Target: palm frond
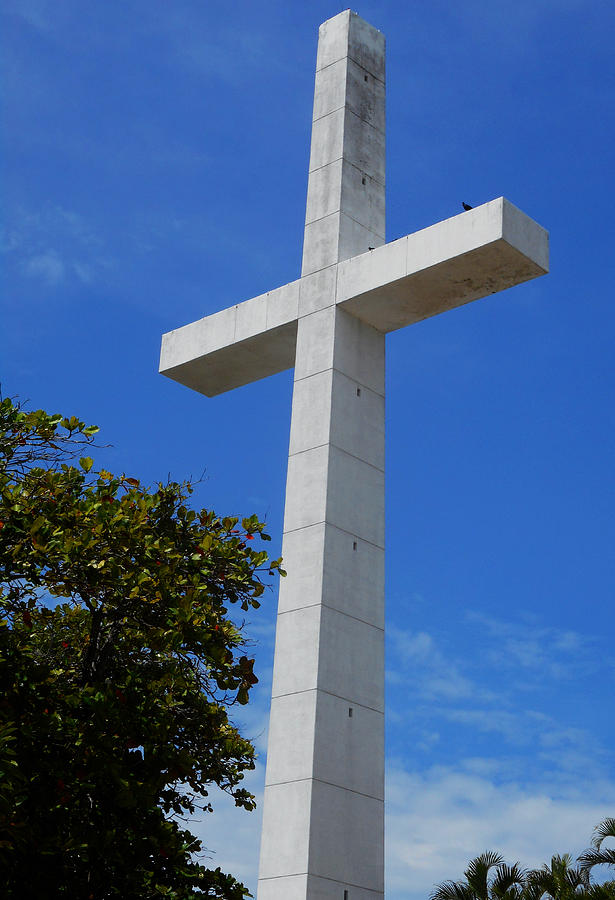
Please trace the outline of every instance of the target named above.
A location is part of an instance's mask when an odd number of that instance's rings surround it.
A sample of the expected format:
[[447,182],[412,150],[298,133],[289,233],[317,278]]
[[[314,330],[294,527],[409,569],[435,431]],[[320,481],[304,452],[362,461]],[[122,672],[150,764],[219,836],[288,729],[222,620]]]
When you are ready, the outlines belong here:
[[439,884],[429,896],[429,900],[475,900],[474,894],[466,883],[462,882],[456,882],[449,880]]
[[555,900],[562,900],[574,897],[581,887],[581,894],[589,885],[589,877],[588,872],[579,867],[575,867],[571,865],[572,860],[570,854],[556,855],[552,857],[550,865],[544,864],[541,869],[533,870],[528,873],[526,894],[535,900],[547,894]]
[[589,886],[589,877],[588,872],[578,867],[569,867],[566,872],[564,877],[566,885],[574,892],[579,888],[585,888]]
[[[506,898],[509,900],[513,896],[520,893],[526,882],[527,874],[526,870],[522,869],[518,862],[510,866],[504,863],[498,865],[496,874],[491,885],[491,891],[494,896],[500,898]],[[512,890],[517,887],[516,891]]]
[[503,857],[498,853],[494,851],[487,851],[471,861],[468,866],[464,874],[467,880],[469,886],[479,900],[488,900],[489,892],[488,876],[491,869],[500,865],[503,863]]
[[548,893],[541,882],[535,878],[536,872],[529,872],[526,881],[523,891],[523,900],[541,900],[544,894]]
[[594,834],[592,838],[592,844],[596,849],[600,850],[602,842],[605,838],[610,837],[615,838],[615,818],[609,817],[601,822],[594,830]]
[[557,891],[557,881],[552,872],[545,864],[542,869],[534,870],[528,873],[526,885],[526,894],[534,900],[538,900],[545,894],[553,897]]
[[585,893],[586,900],[615,900],[615,881],[610,881],[599,885],[597,884],[591,884]]
[[579,867],[588,872],[594,866],[601,864],[615,866],[615,849],[608,848],[602,849],[587,848],[578,858]]

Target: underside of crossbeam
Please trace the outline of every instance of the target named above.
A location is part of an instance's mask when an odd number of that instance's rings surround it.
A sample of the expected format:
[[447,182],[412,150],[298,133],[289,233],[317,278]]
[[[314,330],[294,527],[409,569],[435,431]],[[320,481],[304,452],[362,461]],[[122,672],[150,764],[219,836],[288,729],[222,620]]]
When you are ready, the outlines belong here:
[[299,280],[162,335],[160,372],[176,381],[210,397],[278,373],[294,366],[298,315]]

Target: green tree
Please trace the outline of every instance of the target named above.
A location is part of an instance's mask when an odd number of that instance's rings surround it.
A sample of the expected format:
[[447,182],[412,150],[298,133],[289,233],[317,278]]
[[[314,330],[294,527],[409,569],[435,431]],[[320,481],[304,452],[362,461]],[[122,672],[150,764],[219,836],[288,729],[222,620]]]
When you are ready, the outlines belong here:
[[585,895],[590,886],[590,881],[588,873],[580,868],[572,866],[572,859],[569,854],[553,855],[550,864],[544,864],[542,868],[530,871],[527,875],[525,893],[529,900],[540,900],[544,897],[554,900],[572,900]]
[[599,884],[592,881],[590,871],[593,865],[604,863],[611,865],[615,864],[615,852],[601,846],[606,837],[615,837],[615,819],[608,818],[596,827],[592,842],[593,848],[584,852],[578,859],[579,866],[573,866],[571,855],[553,855],[550,864],[544,864],[540,869],[528,870],[522,869],[518,863],[508,867],[501,855],[491,850],[473,859],[464,873],[465,879],[457,882],[450,880],[437,885],[429,900],[615,900],[615,880]]
[[579,856],[578,861],[582,869],[589,871],[597,865],[607,865],[615,868],[615,848],[603,846],[604,840],[608,838],[615,838],[615,818],[606,818],[594,829],[594,833],[591,841],[592,846],[586,850]]
[[248,893],[233,877],[194,860],[202,846],[181,822],[198,809],[212,811],[209,790],[213,784],[232,795],[237,806],[252,810],[255,798],[240,785],[245,771],[254,768],[254,749],[229,720],[229,706],[246,703],[256,678],[240,629],[228,615],[229,606],[256,610],[267,579],[280,568],[253,542],[269,539],[257,517],[238,520],[188,508],[189,484],[167,483],[148,491],[137,479],[94,469],[92,458],[82,454],[97,430],[76,419],[25,410],[7,398],[0,401],[0,876],[3,898],[76,898],[80,900],[217,897],[238,900]]
[[505,863],[501,855],[492,851],[488,851],[473,859],[464,872],[465,880],[459,882],[447,881],[437,886],[430,896],[430,900],[517,900],[521,895],[525,882],[525,872],[516,864],[510,866]]

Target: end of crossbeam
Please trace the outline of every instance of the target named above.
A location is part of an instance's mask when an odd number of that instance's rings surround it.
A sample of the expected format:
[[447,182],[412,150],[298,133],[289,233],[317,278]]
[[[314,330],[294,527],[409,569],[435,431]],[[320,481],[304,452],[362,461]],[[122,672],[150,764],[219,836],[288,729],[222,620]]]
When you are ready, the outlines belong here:
[[288,369],[294,365],[297,328],[297,314],[299,282],[286,285],[164,334],[162,340],[159,371],[166,376],[209,397],[217,395]]
[[339,264],[337,302],[345,309],[378,330],[387,333],[546,274],[549,268],[549,233],[503,196],[480,206]]
[[549,232],[503,196],[497,202],[502,202],[502,213],[503,217],[502,236],[511,247],[515,248],[536,266],[537,275],[547,274],[549,270]]

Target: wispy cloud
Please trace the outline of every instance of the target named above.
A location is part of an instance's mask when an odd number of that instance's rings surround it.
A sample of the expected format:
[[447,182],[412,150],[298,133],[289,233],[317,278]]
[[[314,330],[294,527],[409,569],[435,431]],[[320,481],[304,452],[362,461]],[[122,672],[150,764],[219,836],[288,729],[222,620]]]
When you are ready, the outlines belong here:
[[488,657],[492,665],[517,672],[540,673],[542,679],[561,680],[587,675],[604,665],[605,660],[596,653],[597,643],[596,639],[580,632],[543,625],[527,616],[523,622],[498,619],[470,610],[466,615],[469,622],[477,625],[486,636],[491,639]]
[[540,773],[548,773],[551,780],[568,781],[573,777],[579,779],[600,778],[608,768],[609,752],[595,735],[584,729],[563,724],[556,717],[535,709],[518,708],[504,709],[493,708],[463,709],[450,707],[439,709],[439,718],[482,734],[492,734],[500,739],[498,747],[509,771],[515,770],[520,777],[539,777]]
[[[425,631],[415,632],[391,626],[387,629],[391,656],[393,664],[386,674],[390,683],[408,683],[409,690],[428,700],[439,698],[450,700],[460,700],[472,698],[473,701],[495,700],[493,692],[484,688],[466,675],[457,661],[439,648],[434,637]],[[405,674],[411,668],[413,672],[413,677],[410,682]]]
[[521,622],[501,621],[477,614],[468,614],[468,623],[481,629],[483,640],[473,637],[481,653],[469,653],[446,639],[446,635],[390,627],[389,632],[389,718],[394,742],[396,728],[407,729],[412,722],[415,750],[424,753],[441,749],[441,759],[447,762],[446,749],[452,739],[464,747],[475,746],[483,753],[490,742],[497,746],[499,754],[523,777],[538,779],[543,772],[561,781],[585,777],[601,778],[613,757],[597,733],[577,715],[570,717],[570,708],[561,703],[562,679],[576,678],[575,687],[587,679],[610,673],[609,662],[596,653],[593,639],[575,632]]
[[49,4],[44,0],[7,0],[4,11],[20,19],[29,26],[35,30],[42,33],[48,33],[53,27],[54,18]]
[[147,30],[163,40],[167,52],[176,62],[200,76],[206,75],[215,81],[245,87],[247,74],[255,71],[265,63],[269,69],[273,67],[292,73],[292,58],[280,50],[276,34],[264,28],[262,16],[250,15],[246,8],[242,16],[229,18],[194,14],[194,9],[170,4],[160,10],[156,18],[149,20]]
[[2,237],[1,252],[16,263],[18,268],[26,278],[50,288],[72,281],[82,284],[90,284],[114,265],[106,250],[103,241],[84,217],[59,205],[42,210],[31,211],[20,208],[14,211]]
[[48,251],[30,256],[23,261],[23,268],[26,275],[32,278],[41,280],[48,285],[56,285],[64,280],[66,267],[60,255],[54,250],[48,250]]
[[272,37],[257,26],[263,17],[224,17],[212,16],[188,4],[171,4],[159,5],[154,16],[149,5],[136,2],[126,9],[122,21],[122,29],[118,32],[116,17],[102,8],[95,13],[96,28],[92,28],[92,16],[75,16],[71,9],[45,0],[7,0],[7,12],[44,37],[74,50],[76,40],[91,47],[116,51],[123,43],[127,50],[137,45],[143,47],[154,42],[160,58],[220,81],[238,85],[244,83],[246,71],[253,70],[266,59],[269,66],[282,64],[279,55],[272,53]]

